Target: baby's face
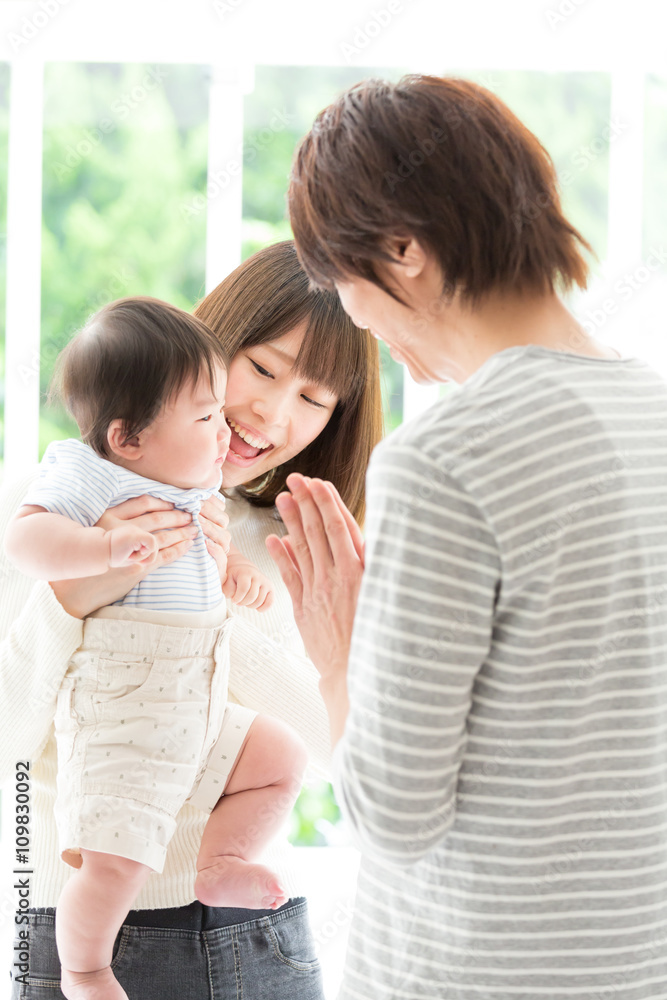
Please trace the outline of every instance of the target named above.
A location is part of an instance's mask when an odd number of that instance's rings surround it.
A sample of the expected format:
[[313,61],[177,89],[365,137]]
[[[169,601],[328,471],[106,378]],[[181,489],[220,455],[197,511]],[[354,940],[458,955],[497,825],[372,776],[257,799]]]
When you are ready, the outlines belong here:
[[132,469],[144,477],[182,488],[207,487],[216,484],[229,447],[230,430],[225,420],[223,408],[228,374],[222,366],[215,365],[215,394],[211,390],[207,374],[203,373],[195,386],[191,381],[184,384],[180,391],[167,405],[153,423],[139,435],[141,457],[132,463]]

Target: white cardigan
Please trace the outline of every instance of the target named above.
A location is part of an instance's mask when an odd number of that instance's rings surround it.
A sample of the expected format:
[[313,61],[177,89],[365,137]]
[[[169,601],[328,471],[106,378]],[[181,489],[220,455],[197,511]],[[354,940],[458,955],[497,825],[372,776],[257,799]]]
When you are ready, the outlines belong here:
[[[1,551],[0,563],[0,782],[7,782],[19,761],[31,762],[31,866],[33,870],[30,906],[55,906],[71,870],[59,857],[53,811],[56,789],[56,750],[52,725],[56,695],[71,656],[82,640],[82,621],[66,614],[47,583],[34,581],[17,572]],[[232,538],[237,547],[274,582],[277,596],[270,611],[261,613],[229,604],[229,613],[233,617],[229,699],[286,721],[301,735],[309,748],[312,768],[319,776],[328,777],[330,758],[328,720],[319,692],[317,672],[306,655],[294,621],[290,599],[264,544],[269,533],[283,534],[285,529],[271,508],[258,508],[237,497],[227,502]],[[194,898],[195,864],[206,816],[186,803],[178,815],[176,832],[169,846],[164,872],[152,875],[134,903],[135,909],[175,907],[189,904]],[[262,860],[276,871],[291,896],[304,894],[291,860],[289,844],[283,834],[266,851]],[[5,485],[0,493],[0,541],[37,471]]]

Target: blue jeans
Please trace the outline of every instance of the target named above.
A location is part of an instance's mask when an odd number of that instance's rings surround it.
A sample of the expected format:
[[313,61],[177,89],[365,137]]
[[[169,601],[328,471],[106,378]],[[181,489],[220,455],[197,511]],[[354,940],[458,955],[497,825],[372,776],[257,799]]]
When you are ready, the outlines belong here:
[[[321,974],[308,921],[306,899],[295,899],[275,911],[241,910],[207,907],[197,902],[181,908],[130,912],[116,939],[112,969],[131,1000],[324,1000]],[[65,1000],[59,988],[60,969],[55,940],[55,911],[52,907],[29,910],[30,923],[22,927],[29,930],[29,972],[24,983],[16,982],[21,970],[14,969],[12,1000]]]

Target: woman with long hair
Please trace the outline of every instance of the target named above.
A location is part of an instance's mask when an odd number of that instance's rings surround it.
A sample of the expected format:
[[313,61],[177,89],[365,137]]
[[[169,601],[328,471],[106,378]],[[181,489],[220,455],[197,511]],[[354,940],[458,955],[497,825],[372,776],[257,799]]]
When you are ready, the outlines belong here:
[[[228,546],[230,526],[237,548],[275,582],[275,604],[264,613],[231,605],[229,698],[247,710],[270,714],[290,724],[305,739],[315,771],[327,775],[329,752],[328,725],[313,666],[303,652],[289,598],[266,551],[265,536],[282,528],[273,501],[290,470],[331,478],[360,522],[363,518],[365,469],[382,424],[377,346],[367,333],[356,330],[332,293],[312,293],[291,241],[263,249],[244,262],[201,302],[194,311],[220,339],[230,358],[225,410],[231,431],[231,448],[222,469],[227,502],[207,501],[200,517],[213,558]],[[204,906],[194,898],[195,863],[207,814],[186,803],[179,813],[162,874],[152,874],[123,925],[115,943],[112,970],[129,995],[148,1000],[197,1000],[208,995],[323,1000],[321,975],[308,920],[302,882],[284,838],[270,846],[265,858],[291,896],[281,909],[264,911]],[[81,642],[83,617],[125,595],[147,570],[115,570],[84,580],[34,584],[7,564],[3,557],[3,599],[0,611],[0,723],[2,727],[2,775],[13,774],[19,760],[28,765],[31,784],[31,867],[29,907],[22,911],[15,954],[30,956],[14,965],[14,1000],[62,996],[54,930],[54,907],[69,872],[59,857],[53,811],[56,789],[56,751],[52,725],[56,696],[71,657]],[[150,497],[140,497],[108,510],[98,523],[106,529],[128,520],[155,534],[160,548],[157,566],[177,559],[191,546],[190,516]],[[38,470],[5,487],[0,498],[0,536]]]

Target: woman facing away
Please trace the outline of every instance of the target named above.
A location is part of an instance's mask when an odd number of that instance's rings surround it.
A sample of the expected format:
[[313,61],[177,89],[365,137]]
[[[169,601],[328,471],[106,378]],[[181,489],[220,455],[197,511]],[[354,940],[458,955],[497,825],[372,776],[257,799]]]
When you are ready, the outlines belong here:
[[[224,510],[218,499],[207,502],[200,517],[212,557],[228,546],[227,521],[237,545],[276,584],[276,603],[264,614],[231,605],[229,698],[251,711],[265,712],[289,723],[306,742],[315,769],[325,775],[328,767],[328,726],[314,671],[295,628],[290,603],[263,540],[280,525],[273,502],[291,470],[332,478],[358,519],[363,520],[365,467],[381,431],[378,349],[369,336],[356,330],[332,294],[313,294],[290,241],[260,251],[239,267],[199,304],[195,313],[213,330],[231,359],[225,409],[231,432],[231,447],[223,468],[223,486],[231,491]],[[269,848],[264,857],[284,883],[291,899],[277,911],[218,908],[194,901],[195,861],[207,814],[187,804],[180,811],[162,874],[151,876],[116,939],[112,969],[131,997],[166,1000],[236,995],[240,982],[247,999],[266,991],[273,997],[322,1000],[321,978],[298,876],[284,841]],[[80,644],[83,617],[125,595],[141,579],[141,570],[116,570],[88,579],[35,585],[4,562],[0,628],[0,717],[2,724],[2,775],[9,776],[19,760],[30,761],[32,802],[31,893],[27,925],[30,969],[14,967],[14,998],[60,997],[53,910],[68,873],[60,858],[52,812],[56,791],[56,757],[52,726],[56,695],[72,654]],[[190,516],[148,496],[127,501],[104,514],[99,523],[105,529],[128,521],[154,533],[160,547],[158,566],[176,559],[191,547]],[[14,513],[32,477],[5,485],[0,500],[0,535]]]
[[420,382],[459,381],[460,387],[379,445],[369,466],[367,548],[325,484],[290,476],[291,494],[277,500],[290,540],[268,542],[294,600],[296,620],[317,668],[330,715],[338,801],[358,836],[363,856],[341,998],[352,1000],[602,999],[643,1000],[667,995],[667,385],[644,361],[619,356],[584,333],[556,292],[586,281],[585,242],[562,214],[553,166],[544,148],[495,95],[467,81],[413,76],[394,84],[371,80],[354,87],[320,115],[297,153],[288,203],[298,249],[313,284],[337,290],[348,315],[383,339]]

